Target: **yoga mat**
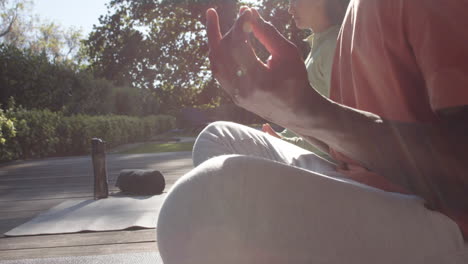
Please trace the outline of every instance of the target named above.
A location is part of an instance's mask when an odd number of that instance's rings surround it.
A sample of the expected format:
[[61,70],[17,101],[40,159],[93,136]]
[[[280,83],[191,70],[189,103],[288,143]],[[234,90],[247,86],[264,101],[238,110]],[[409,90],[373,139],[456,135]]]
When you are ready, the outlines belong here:
[[13,260],[5,261],[0,261],[0,264],[163,264],[163,263],[158,253],[154,252],[146,252],[144,253],[118,254],[112,255],[89,256],[71,257],[50,258],[38,259]]
[[110,197],[106,199],[96,200],[68,200],[39,215],[30,221],[15,228],[4,234],[7,236],[20,236],[31,235],[52,234],[73,233],[87,231],[109,231],[122,230],[134,227],[149,228],[155,228],[157,223],[157,218],[163,201],[166,195],[164,194],[159,196],[123,197]]

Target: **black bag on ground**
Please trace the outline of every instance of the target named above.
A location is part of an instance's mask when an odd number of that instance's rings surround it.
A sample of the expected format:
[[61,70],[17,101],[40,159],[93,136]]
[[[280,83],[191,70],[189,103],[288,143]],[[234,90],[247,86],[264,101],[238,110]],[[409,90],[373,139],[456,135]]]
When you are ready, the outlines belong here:
[[127,170],[121,170],[121,171],[116,182],[116,185],[122,192],[131,194],[140,195],[150,195],[161,194],[165,187],[165,180],[163,176],[160,171],[154,170],[125,169]]

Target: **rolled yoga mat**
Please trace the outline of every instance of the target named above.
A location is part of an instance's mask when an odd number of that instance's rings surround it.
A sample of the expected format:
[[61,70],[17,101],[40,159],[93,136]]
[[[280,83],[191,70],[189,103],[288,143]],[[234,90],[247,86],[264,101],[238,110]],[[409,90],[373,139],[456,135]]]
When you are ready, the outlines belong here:
[[164,191],[165,185],[165,181],[164,177],[160,171],[156,170],[127,169],[121,171],[116,182],[116,186],[123,192],[128,194],[139,195],[155,195],[160,194]]

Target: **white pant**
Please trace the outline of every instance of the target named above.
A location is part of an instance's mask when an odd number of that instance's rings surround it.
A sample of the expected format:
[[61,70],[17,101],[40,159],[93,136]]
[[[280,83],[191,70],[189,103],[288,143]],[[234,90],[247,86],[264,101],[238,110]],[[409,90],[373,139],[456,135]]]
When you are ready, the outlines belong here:
[[165,264],[268,264],[285,263],[294,264],[328,263],[332,264],[403,263],[413,264],[422,263],[468,263],[468,249],[456,224],[444,215],[426,209],[421,199],[417,197],[386,192],[344,179],[335,172],[332,164],[298,147],[255,130],[228,122],[216,122],[205,129],[197,139],[193,154],[194,164],[198,166],[180,179],[169,193],[160,212],[157,229],[159,250]]

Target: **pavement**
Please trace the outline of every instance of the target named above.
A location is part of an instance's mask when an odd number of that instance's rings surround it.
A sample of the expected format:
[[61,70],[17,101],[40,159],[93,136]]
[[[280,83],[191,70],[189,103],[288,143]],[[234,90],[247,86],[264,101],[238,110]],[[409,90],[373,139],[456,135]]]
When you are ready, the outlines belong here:
[[[89,259],[81,258],[71,259],[67,257],[124,253],[157,252],[155,230],[123,231],[59,235],[16,237],[15,238],[5,237],[4,233],[32,219],[38,215],[63,202],[78,199],[92,199],[94,191],[94,176],[91,156],[82,156],[39,159],[6,163],[0,165],[0,264],[5,260],[16,260],[8,263],[29,263],[34,264],[53,263],[152,263],[142,261],[139,255],[133,260],[117,262],[111,258],[89,257]],[[157,153],[147,154],[107,154],[106,159],[110,195],[119,196],[119,189],[114,185],[121,169],[156,169],[162,172],[166,181],[165,193],[169,190],[175,181],[193,168],[190,151],[184,152]],[[39,259],[50,257],[64,257],[66,259],[48,259],[43,261]],[[23,259],[33,259],[30,263]]]
[[195,142],[196,138],[194,137],[174,137],[164,140],[155,140],[146,142],[142,142],[126,144],[113,148],[107,151],[107,152],[112,154],[114,153],[118,153],[126,151],[146,144],[161,143],[167,143],[171,142],[172,143],[176,142],[180,143],[191,142]]
[[[41,159],[22,161],[17,161],[0,165],[0,202],[4,201],[38,199],[47,199],[71,192],[80,193],[92,193],[94,184],[94,176],[91,156],[78,156],[74,157],[68,157]],[[156,169],[162,172],[166,179],[166,187],[170,187],[175,181],[193,168],[191,156],[191,152],[170,152],[166,153],[138,154],[108,154],[106,158],[107,171],[109,182],[110,191],[116,191],[115,182],[121,170],[126,169]]]

